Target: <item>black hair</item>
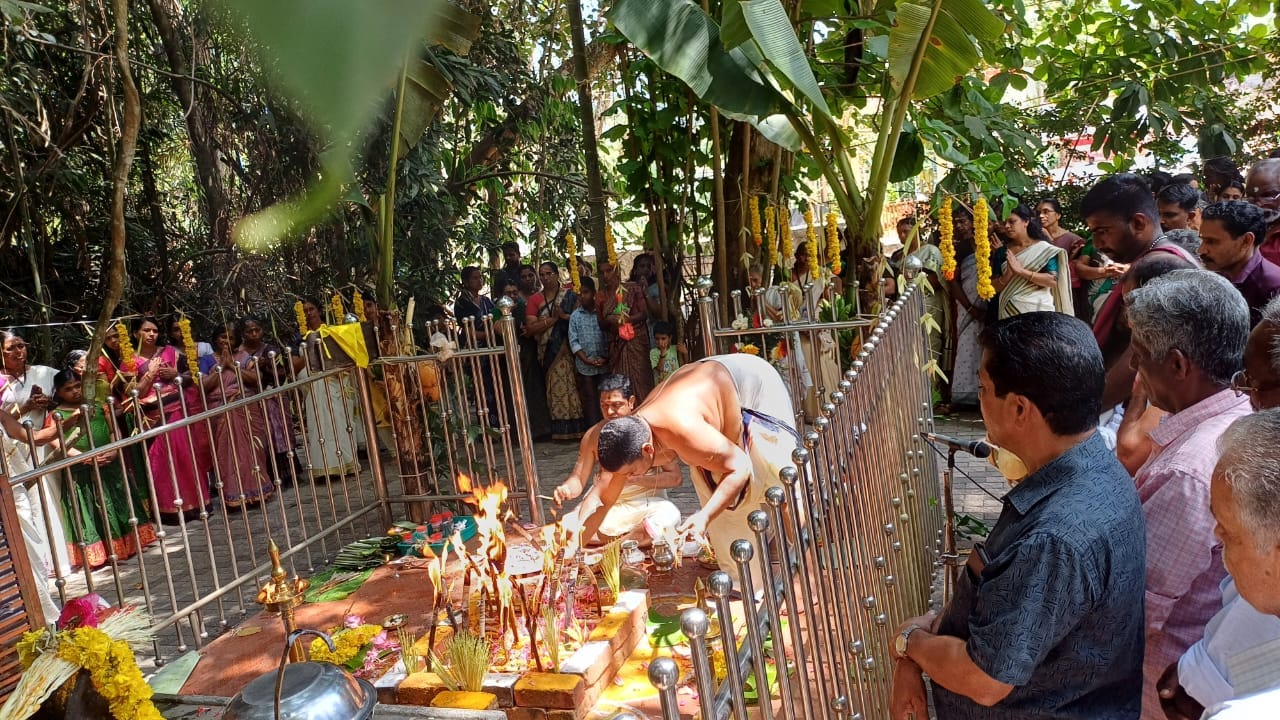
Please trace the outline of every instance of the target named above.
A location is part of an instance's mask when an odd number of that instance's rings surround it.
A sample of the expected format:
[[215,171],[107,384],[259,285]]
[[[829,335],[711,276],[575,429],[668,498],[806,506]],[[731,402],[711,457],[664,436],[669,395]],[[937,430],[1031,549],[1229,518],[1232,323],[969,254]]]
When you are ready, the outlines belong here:
[[659,321],[654,324],[653,333],[655,336],[660,335],[664,335],[675,338],[675,330],[673,324],[668,321]]
[[230,346],[232,350],[239,346],[241,342],[241,337],[239,324],[235,322],[229,322],[214,327],[210,339],[213,346],[217,349],[217,338],[221,335],[226,334],[230,341]]
[[630,398],[635,396],[633,385],[629,377],[618,374],[611,374],[605,376],[601,381],[599,387],[599,393],[602,395],[609,392],[617,391],[622,393],[624,397]]
[[1142,214],[1157,223],[1159,217],[1155,199],[1147,183],[1139,176],[1127,172],[1106,177],[1094,185],[1085,195],[1081,202],[1081,217],[1086,219],[1099,213],[1111,214],[1126,222],[1137,214]]
[[1009,214],[1016,215],[1027,223],[1027,234],[1032,241],[1039,240],[1049,242],[1050,240],[1039,221],[1038,214],[1030,207],[1024,203],[1019,203]]
[[1242,175],[1239,169],[1233,161],[1228,156],[1216,156],[1205,161],[1202,168],[1204,172],[1213,172],[1224,176],[1231,179],[1242,179]]
[[601,428],[598,438],[597,458],[601,468],[609,472],[616,472],[626,465],[634,462],[643,456],[643,444],[651,441],[650,432],[646,422],[634,415],[609,420]]
[[513,241],[508,241],[501,244],[502,251],[514,250],[518,252],[520,251],[520,247],[518,243]]
[[[243,336],[245,327],[250,323],[256,324],[260,328],[266,333],[267,328],[262,318],[252,313],[248,313],[238,319],[235,324],[237,334]],[[372,294],[363,295],[365,299],[372,300],[373,298]]]
[[527,270],[532,271],[536,273],[536,268],[530,264],[526,263],[520,265],[520,271],[522,272],[527,269]]
[[1182,257],[1173,253],[1155,252],[1145,255],[1134,262],[1122,278],[1122,283],[1129,282],[1136,288],[1142,287],[1152,280],[1176,270],[1195,269],[1197,265]]
[[557,264],[553,262],[549,261],[545,261],[539,265],[539,270],[543,267],[549,266],[553,272],[559,272],[559,268]]
[[1042,204],[1049,204],[1055,213],[1062,215],[1062,207],[1060,201],[1055,197],[1047,197],[1042,199],[1037,203],[1037,207]]
[[55,374],[53,380],[53,391],[55,394],[62,388],[68,384],[80,380],[80,375],[74,370],[70,368],[64,368]]
[[1179,173],[1173,175],[1170,179],[1170,184],[1189,184],[1197,179],[1195,177],[1192,173]]
[[900,226],[904,224],[914,227],[916,223],[916,218],[912,215],[905,215],[899,219],[894,227]]
[[1172,182],[1172,175],[1164,171],[1157,170],[1148,174],[1145,180],[1148,186],[1150,193],[1154,195],[1159,193],[1159,191]]
[[1254,246],[1260,245],[1265,238],[1267,226],[1262,209],[1252,203],[1236,200],[1215,203],[1204,208],[1202,220],[1219,220],[1233,238],[1239,238],[1246,233],[1253,233]]
[[1163,187],[1157,195],[1157,201],[1170,204],[1175,204],[1188,213],[1195,211],[1202,196],[1200,192],[1186,183],[1172,183]]
[[579,294],[582,294],[582,292],[587,291],[594,293],[596,290],[596,284],[593,278],[588,275],[580,276],[579,289]]
[[[1102,354],[1089,326],[1075,317],[1055,312],[1033,312],[1014,316],[988,326],[980,337],[985,354],[984,367],[991,380],[994,394],[1002,398],[1011,392],[1024,396],[1039,409],[1050,430],[1057,436],[1077,435],[1096,427],[1106,375]],[[1053,383],[1045,383],[1045,377],[1055,378]]]
[[965,217],[971,219],[972,221],[973,215],[972,209],[958,202],[953,205],[952,216],[953,218],[958,217]]
[[472,265],[463,267],[460,272],[460,280],[465,283],[473,274],[480,272],[480,267]]
[[161,324],[155,316],[148,315],[136,319],[131,323],[130,330],[131,335],[135,334],[141,329],[142,325],[148,322],[153,324],[161,335],[167,335],[167,331],[170,326]]
[[1239,189],[1243,195],[1245,188],[1243,180],[1233,179],[1221,188],[1220,187],[1220,192],[1227,189],[1232,188]]

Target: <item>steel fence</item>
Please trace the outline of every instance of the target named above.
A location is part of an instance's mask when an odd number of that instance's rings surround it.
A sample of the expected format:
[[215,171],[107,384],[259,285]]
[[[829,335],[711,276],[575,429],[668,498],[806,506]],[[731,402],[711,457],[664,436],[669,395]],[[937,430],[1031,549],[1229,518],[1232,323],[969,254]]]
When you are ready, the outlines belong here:
[[[680,623],[692,646],[693,671],[703,718],[748,718],[743,682],[753,675],[755,688],[768,687],[768,657],[777,669],[777,686],[758,693],[760,718],[887,718],[892,668],[889,651],[895,624],[926,611],[941,549],[942,510],[939,505],[936,461],[920,434],[933,429],[930,384],[924,368],[929,347],[921,321],[925,294],[914,284],[879,318],[836,323],[788,323],[753,332],[806,333],[855,329],[867,336],[834,388],[822,388],[816,416],[798,407],[803,443],[793,454],[795,465],[780,472],[781,485],[768,489],[765,505],[748,517],[754,537],[735,540],[731,554],[742,578],[743,618],[733,618],[730,600],[732,581],[727,573],[715,572],[708,583],[721,630],[719,640],[708,641],[709,618],[701,608],[686,609]],[[664,658],[651,662],[648,673],[661,698],[664,719],[681,717],[675,693],[681,677],[674,661]],[[708,642],[722,642],[729,661],[721,682],[713,672]],[[705,311],[702,331],[710,349],[721,338],[743,335],[743,329],[714,329]],[[782,367],[795,395],[807,391],[798,374]],[[746,626],[740,643],[732,630],[737,620]],[[751,561],[759,555],[760,577],[751,576]],[[704,283],[700,302],[711,304]]]
[[[432,505],[461,498],[452,478],[460,470],[484,481],[521,478],[524,487],[511,494],[528,502],[528,517],[540,518],[531,437],[521,392],[514,322],[507,303],[499,319],[485,318],[484,326],[504,343],[478,348],[472,323],[431,325],[446,342],[429,355],[376,357],[368,368],[356,367],[337,346],[312,335],[298,355],[287,349],[264,356],[259,364],[217,369],[190,379],[157,384],[152,408],[134,391],[121,402],[111,398],[99,421],[110,425],[108,443],[92,430],[92,407],[82,405],[72,427],[53,415],[59,437],[88,438],[88,447],[75,456],[43,453],[36,443],[36,428],[25,422],[26,443],[3,439],[7,451],[0,453],[0,478],[32,498],[64,496],[65,509],[33,501],[26,519],[56,543],[55,514],[63,518],[71,556],[82,560],[77,568],[68,567],[48,545],[40,555],[49,566],[51,593],[60,604],[85,592],[98,592],[112,604],[145,607],[155,630],[153,661],[157,666],[208,641],[259,609],[255,597],[272,570],[266,552],[268,537],[277,543],[287,570],[306,577],[327,566],[349,541],[383,535],[394,517],[425,521]],[[122,486],[128,531],[118,544],[105,536],[105,561],[96,569],[88,560],[91,534],[111,526],[110,487]],[[245,375],[263,372],[271,370],[251,395],[227,391],[246,386]],[[434,367],[440,382],[435,390],[425,386],[422,365]],[[271,497],[229,506],[249,489]],[[379,334],[370,326],[365,333],[376,347]],[[270,425],[284,423],[283,442]],[[108,474],[119,468],[123,481]],[[162,525],[159,512],[171,515]]]

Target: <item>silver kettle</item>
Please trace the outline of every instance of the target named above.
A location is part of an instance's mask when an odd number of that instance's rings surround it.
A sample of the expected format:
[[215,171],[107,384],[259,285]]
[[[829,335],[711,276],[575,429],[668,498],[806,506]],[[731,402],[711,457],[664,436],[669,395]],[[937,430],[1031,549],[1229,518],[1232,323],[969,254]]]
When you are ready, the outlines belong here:
[[224,715],[224,720],[368,720],[373,717],[377,693],[371,683],[354,677],[336,665],[316,662],[288,663],[289,652],[296,641],[304,635],[314,635],[323,639],[331,650],[336,649],[332,637],[320,631],[301,629],[291,632],[287,637],[280,667],[275,673],[266,673],[256,678],[231,700]]

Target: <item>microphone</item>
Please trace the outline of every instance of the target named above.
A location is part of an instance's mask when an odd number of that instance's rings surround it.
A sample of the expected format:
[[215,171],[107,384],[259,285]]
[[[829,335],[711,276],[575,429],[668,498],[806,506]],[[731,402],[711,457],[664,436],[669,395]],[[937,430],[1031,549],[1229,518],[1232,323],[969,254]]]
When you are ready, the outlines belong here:
[[931,433],[922,433],[923,437],[931,441],[947,445],[951,449],[968,453],[977,458],[986,458],[991,455],[992,447],[987,443],[980,440],[968,441],[941,434]]

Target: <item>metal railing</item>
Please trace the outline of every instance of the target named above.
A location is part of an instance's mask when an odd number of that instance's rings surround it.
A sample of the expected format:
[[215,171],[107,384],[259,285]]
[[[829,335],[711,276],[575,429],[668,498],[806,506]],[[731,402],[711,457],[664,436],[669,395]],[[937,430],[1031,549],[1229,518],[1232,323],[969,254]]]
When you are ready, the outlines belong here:
[[[892,670],[889,649],[896,624],[927,609],[939,552],[943,515],[939,506],[936,462],[920,435],[932,429],[930,384],[924,369],[928,341],[921,323],[923,292],[914,284],[878,320],[847,323],[869,334],[835,388],[825,389],[817,416],[802,417],[803,444],[792,454],[795,465],[780,471],[781,485],[769,488],[764,506],[750,514],[748,523],[755,537],[735,540],[731,555],[741,578],[742,618],[733,618],[730,594],[734,589],[728,573],[715,572],[708,582],[728,659],[722,680],[717,679],[709,659],[707,614],[698,607],[684,611],[680,623],[692,646],[693,671],[703,718],[747,718],[744,681],[753,674],[759,694],[759,715],[764,718],[887,718]],[[681,717],[676,692],[680,679],[676,662],[662,657],[650,663],[648,674],[660,695],[664,719]],[[742,333],[712,328],[708,319],[702,329],[710,349],[718,338]],[[773,332],[817,332],[815,328],[785,323]],[[778,684],[766,692],[769,658],[776,670]],[[732,629],[740,619],[746,630],[740,644]],[[761,576],[753,577],[749,568],[758,555]],[[703,285],[701,303],[713,303]],[[784,373],[798,393],[795,374]]]
[[[484,319],[490,337],[500,336],[505,344],[475,348],[473,324],[432,326],[453,346],[427,355],[375,358],[369,369],[356,368],[337,347],[312,335],[300,356],[287,350],[262,356],[256,367],[220,368],[190,379],[157,384],[154,398],[141,398],[135,389],[121,403],[112,398],[98,421],[85,404],[74,421],[84,450],[75,456],[46,455],[36,443],[36,429],[26,422],[26,442],[17,446],[5,435],[6,452],[0,452],[0,480],[29,489],[28,496],[63,498],[66,508],[42,506],[31,519],[51,542],[65,542],[55,531],[54,514],[66,519],[65,535],[80,568],[69,568],[47,543],[42,553],[51,570],[51,594],[60,604],[85,592],[100,592],[111,604],[144,607],[153,621],[155,665],[204,644],[258,609],[255,596],[271,570],[266,551],[268,537],[276,541],[287,569],[305,577],[327,566],[345,543],[384,534],[394,515],[424,522],[432,504],[461,498],[451,480],[459,470],[485,481],[522,478],[524,487],[511,494],[529,502],[529,517],[540,518],[531,436],[523,406],[514,323],[507,303],[499,319]],[[392,433],[381,440],[397,450],[394,464],[380,457],[378,416],[388,416]],[[227,391],[245,386],[245,374],[265,372],[273,379],[251,395]],[[95,569],[88,560],[94,533],[102,533],[104,563]],[[420,364],[430,364],[439,375],[438,395],[424,386]],[[123,511],[128,531],[114,543],[109,529]],[[78,437],[54,414],[59,437]],[[109,439],[94,431],[93,422],[109,425]],[[28,461],[9,467],[15,449]],[[251,500],[234,507],[241,494]],[[107,500],[123,493],[123,503]],[[520,448],[512,447],[512,428]],[[271,496],[253,503],[255,494]]]

